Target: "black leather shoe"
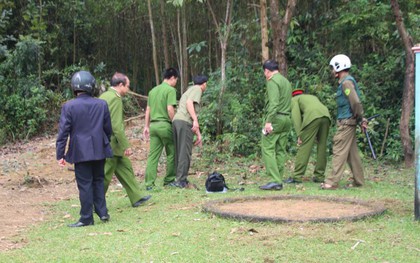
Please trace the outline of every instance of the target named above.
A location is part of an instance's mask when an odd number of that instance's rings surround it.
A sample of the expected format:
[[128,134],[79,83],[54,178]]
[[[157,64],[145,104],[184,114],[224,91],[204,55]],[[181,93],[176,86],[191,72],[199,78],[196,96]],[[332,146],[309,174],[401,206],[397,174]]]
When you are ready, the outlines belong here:
[[172,182],[166,185],[170,187],[184,188],[186,188],[184,187],[188,184],[184,182]]
[[169,184],[168,185],[168,186],[173,187],[175,187],[183,189],[192,189],[199,190],[199,189],[195,184],[191,183],[188,181],[182,181],[178,182],[173,182]]
[[179,187],[179,186],[176,182],[172,182],[166,185],[164,186],[173,187]]
[[101,217],[100,218],[101,221],[105,223],[109,221],[110,219],[110,215],[108,214],[106,215],[105,215]]
[[282,190],[283,186],[284,185],[280,184],[274,182],[270,182],[265,185],[258,187],[262,190]]
[[134,202],[133,207],[137,207],[141,205],[147,201],[153,196],[150,195],[148,195],[144,197],[139,200],[135,203]]
[[324,181],[324,179],[318,179],[314,177],[313,176],[312,181],[315,183],[323,183]]
[[289,178],[285,180],[283,180],[284,183],[289,184],[298,184],[302,183],[302,182],[294,180],[293,178]]
[[163,186],[169,186],[175,182],[176,181],[173,181],[169,182],[164,182]]
[[91,225],[95,225],[94,224],[93,222],[88,223],[84,223],[79,221],[78,222],[71,224],[68,225],[68,227],[82,227]]
[[179,186],[177,187],[183,188],[187,188],[190,184],[188,180],[184,180],[186,181],[182,181],[175,183]]

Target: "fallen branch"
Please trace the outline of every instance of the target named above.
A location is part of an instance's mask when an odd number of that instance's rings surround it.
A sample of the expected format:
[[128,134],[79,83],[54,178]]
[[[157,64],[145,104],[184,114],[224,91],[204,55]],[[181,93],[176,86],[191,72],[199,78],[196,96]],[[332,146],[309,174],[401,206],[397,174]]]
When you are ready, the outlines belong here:
[[127,92],[131,95],[141,98],[147,100],[148,98],[148,96],[142,95],[132,91]]
[[143,118],[145,117],[145,114],[141,114],[141,115],[136,116],[128,118],[129,119],[124,120],[124,122],[128,122],[136,119]]

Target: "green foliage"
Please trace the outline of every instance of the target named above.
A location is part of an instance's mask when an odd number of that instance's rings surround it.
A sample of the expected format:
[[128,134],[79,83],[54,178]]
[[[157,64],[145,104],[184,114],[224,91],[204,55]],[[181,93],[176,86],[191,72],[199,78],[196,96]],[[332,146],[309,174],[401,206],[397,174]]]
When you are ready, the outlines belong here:
[[[335,93],[337,83],[331,75],[328,65],[329,59],[337,53],[344,53],[350,56],[353,65],[350,72],[359,83],[362,94],[362,100],[366,118],[381,113],[380,117],[370,123],[369,130],[372,142],[378,156],[384,142],[384,158],[391,161],[400,161],[403,157],[399,132],[399,125],[402,93],[404,80],[404,57],[401,47],[401,41],[396,33],[393,18],[389,4],[378,1],[357,0],[351,1],[345,6],[338,5],[319,17],[311,15],[319,12],[318,7],[305,13],[296,16],[298,26],[289,31],[289,38],[297,39],[301,41],[291,41],[287,51],[291,62],[289,68],[289,78],[296,87],[304,88],[307,92],[318,96],[328,108],[334,120],[336,112]],[[371,155],[366,139],[363,134],[359,133],[359,147],[367,157]],[[389,134],[385,139],[386,122],[390,117]],[[386,19],[377,20],[377,17],[385,17]],[[325,34],[326,27],[330,33]],[[329,135],[334,134],[334,128]],[[323,26],[314,28],[318,24]]]
[[[401,145],[398,128],[402,91],[404,64],[399,40],[390,27],[393,22],[391,12],[388,5],[361,0],[352,2],[349,7],[351,12],[345,10],[344,6],[338,5],[327,13],[322,10],[322,6],[317,6],[306,13],[298,13],[291,24],[287,41],[288,45],[288,78],[294,88],[304,88],[307,93],[316,95],[328,108],[334,121],[336,113],[335,92],[338,84],[331,74],[328,63],[330,58],[339,52],[348,54],[353,62],[351,73],[358,80],[362,93],[362,99],[367,117],[380,113],[380,117],[370,123],[370,132],[373,145],[379,155],[382,145],[385,139],[384,158],[394,161],[400,161],[402,157]],[[209,86],[212,91],[207,91],[206,100],[210,101],[204,109],[205,115],[200,116],[206,132],[215,135],[216,113],[220,107],[223,112],[223,134],[217,139],[222,149],[237,154],[259,153],[260,128],[264,94],[264,79],[259,66],[252,61],[253,47],[261,40],[252,38],[256,30],[253,23],[234,23],[230,45],[227,67],[228,87],[223,99],[223,105],[218,105],[219,87]],[[359,146],[365,156],[370,156],[370,151],[363,133],[358,133]],[[296,137],[292,129],[289,136],[288,150],[292,153],[296,151],[295,143]],[[332,138],[336,128],[332,125],[328,148],[332,150]],[[385,137],[387,117],[391,117],[388,138]],[[384,16],[389,19],[384,21],[376,18]],[[330,31],[326,35],[325,27]]]
[[[149,90],[154,82],[152,64],[148,10],[146,1],[114,0],[93,1],[73,0],[15,1],[5,0],[0,2],[0,81],[1,87],[16,105],[38,105],[43,111],[51,105],[58,106],[60,102],[44,105],[32,96],[43,96],[62,101],[73,98],[69,83],[71,75],[79,69],[92,70],[100,87],[116,70],[130,75],[133,91]],[[330,58],[337,53],[344,53],[350,56],[353,66],[350,73],[359,81],[363,94],[363,101],[366,117],[379,113],[381,117],[371,124],[371,135],[375,148],[378,152],[384,143],[384,158],[393,161],[401,161],[402,155],[399,133],[399,118],[404,77],[405,55],[389,2],[384,0],[317,1],[301,1],[297,7],[288,30],[286,53],[288,68],[288,78],[294,87],[304,88],[307,92],[318,96],[335,119],[336,109],[334,94],[337,84],[330,73],[328,63]],[[213,76],[204,97],[205,106],[200,120],[206,140],[215,140],[222,150],[240,155],[252,155],[259,152],[259,145],[264,86],[264,80],[259,63],[261,59],[261,32],[258,6],[242,1],[233,1],[233,15],[227,51],[227,90],[219,101],[220,45],[210,13],[202,0],[167,0],[163,2],[151,1],[157,39],[158,67],[163,68],[163,24],[165,20],[169,66],[176,66],[181,57],[177,38],[183,29],[178,24],[179,7],[184,6],[186,12],[188,48],[188,78],[198,73],[204,73]],[[420,36],[418,28],[420,16],[416,8],[416,0],[399,0],[405,26],[413,39],[413,43],[417,43]],[[136,100],[126,98],[126,116],[134,116],[141,106]],[[216,17],[224,18],[226,9],[226,1],[211,1]],[[216,139],[217,112],[222,111],[222,134]],[[365,137],[360,136],[359,145],[365,155],[369,155]],[[288,148],[291,153],[295,151],[295,136],[291,130]],[[0,116],[2,123],[13,121],[14,115]],[[15,89],[25,95],[25,99],[11,96]],[[390,117],[389,136],[385,139],[386,122]],[[32,128],[29,134],[38,133],[32,130],[42,128],[31,122]],[[18,130],[8,131],[6,137],[11,138]],[[26,138],[28,130],[16,137]],[[272,38],[267,45],[272,52]],[[15,126],[7,123],[2,129]],[[284,5],[279,14],[284,15]]]
[[[9,81],[0,81],[0,92],[6,96],[1,96],[0,103],[2,106],[0,111],[2,118],[0,121],[0,126],[4,132],[3,139],[0,144],[4,143],[8,139],[16,140],[25,139],[37,134],[42,131],[49,131],[56,119],[57,115],[57,106],[61,98],[50,91],[41,86],[36,78],[32,77],[28,77],[15,82]],[[13,93],[9,91],[13,89]]]
[[[191,2],[192,1],[184,0],[167,0],[166,2],[171,4],[175,6],[176,7],[180,7],[187,3],[187,2]],[[205,1],[203,0],[194,0],[195,2],[202,3]]]
[[1,138],[0,144],[4,144],[7,140],[26,139],[42,131],[46,131],[52,127],[57,115],[53,113],[58,111],[57,110],[61,97],[56,95],[51,91],[45,89],[35,75],[37,70],[34,64],[36,64],[41,53],[42,55],[41,43],[29,37],[21,37],[14,50],[1,65],[0,70],[0,92],[2,95],[0,98],[0,117],[0,125],[3,134]]
[[[261,129],[262,125],[261,114],[263,107],[263,100],[265,89],[260,64],[247,64],[233,60],[228,63],[227,72],[227,89],[222,101],[222,105],[218,105],[220,88],[220,83],[209,81],[207,89],[203,97],[204,108],[200,114],[200,123],[204,132],[210,135],[212,140],[217,138],[221,150],[227,151],[242,156],[252,155],[259,152],[259,144],[261,137]],[[216,138],[216,117],[218,109],[222,109],[223,134]]]

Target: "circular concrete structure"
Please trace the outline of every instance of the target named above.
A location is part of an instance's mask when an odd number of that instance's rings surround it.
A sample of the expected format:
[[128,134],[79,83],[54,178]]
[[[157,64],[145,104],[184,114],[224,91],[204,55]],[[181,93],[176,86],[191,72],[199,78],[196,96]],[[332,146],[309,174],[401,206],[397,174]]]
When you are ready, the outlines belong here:
[[279,195],[281,196],[255,196],[235,198],[229,198],[207,202],[203,207],[204,211],[226,218],[256,222],[261,222],[268,221],[281,223],[298,222],[321,222],[354,221],[382,214],[386,211],[385,207],[381,204],[353,199],[323,196]]

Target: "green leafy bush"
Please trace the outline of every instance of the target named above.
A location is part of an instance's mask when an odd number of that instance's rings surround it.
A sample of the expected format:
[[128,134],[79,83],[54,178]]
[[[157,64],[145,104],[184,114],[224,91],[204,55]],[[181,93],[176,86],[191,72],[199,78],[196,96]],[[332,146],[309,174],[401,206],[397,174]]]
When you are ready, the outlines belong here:
[[60,102],[62,99],[60,95],[55,94],[51,91],[44,88],[37,75],[37,69],[38,58],[41,53],[41,42],[28,37],[21,37],[14,50],[0,66],[0,92],[2,95],[0,98],[0,117],[0,126],[2,130],[2,135],[0,139],[0,145],[10,140],[16,140],[27,139],[43,131],[47,131],[54,127],[59,111]]

